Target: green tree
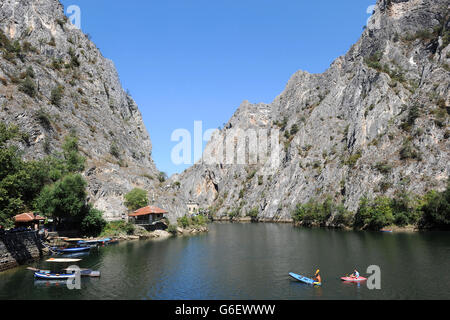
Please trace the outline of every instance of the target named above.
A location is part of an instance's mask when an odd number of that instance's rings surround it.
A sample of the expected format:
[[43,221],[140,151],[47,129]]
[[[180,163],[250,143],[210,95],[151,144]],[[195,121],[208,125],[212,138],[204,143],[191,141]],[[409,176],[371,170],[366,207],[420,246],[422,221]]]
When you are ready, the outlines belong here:
[[81,230],[84,235],[91,236],[98,236],[103,231],[107,224],[103,217],[103,212],[99,210],[89,207],[89,211],[88,212],[83,219],[81,223]]
[[132,190],[132,191],[125,195],[125,205],[130,211],[134,211],[138,209],[142,208],[148,205],[149,202],[148,197],[147,191],[146,191],[142,189],[136,188]]
[[336,211],[333,219],[333,223],[337,226],[351,226],[353,217],[352,213],[347,210],[343,204],[340,204],[336,207]]
[[406,193],[407,192],[402,192],[392,199],[392,207],[394,218],[394,223],[399,226],[413,225],[417,224],[420,218],[421,213],[410,194]]
[[313,199],[312,199],[305,204],[298,204],[293,214],[293,217],[294,221],[298,222],[302,222],[304,226],[310,226],[314,223],[319,221],[321,213],[320,210],[320,205]]
[[359,208],[355,217],[355,227],[356,227],[374,230],[379,230],[386,226],[394,223],[394,217],[392,207],[392,202],[390,198],[384,197],[378,197],[373,200],[369,200],[367,197],[363,197],[360,202]]
[[[10,227],[12,223],[12,217],[17,214],[30,207],[30,203],[36,192],[36,189],[40,188],[45,179],[45,171],[40,171],[34,170],[38,162],[33,162],[25,163],[21,158],[18,150],[11,142],[20,136],[16,126],[8,126],[0,121],[0,224]],[[39,173],[44,173],[42,178]]]
[[27,210],[37,209],[44,215],[58,219],[69,218],[74,227],[80,228],[81,222],[86,221],[83,225],[85,230],[98,230],[102,223],[97,211],[87,206],[86,183],[82,177],[75,173],[83,170],[85,160],[78,152],[78,139],[73,135],[66,137],[62,147],[63,155],[49,156],[41,160],[23,161],[21,155],[14,143],[19,137],[23,137],[15,126],[8,126],[0,121],[0,224],[7,227],[12,226],[12,217]]
[[38,210],[47,217],[52,217],[57,219],[66,218],[71,218],[72,221],[81,221],[89,210],[86,202],[87,198],[86,188],[87,184],[80,174],[69,174],[59,181],[52,185],[45,186],[40,195],[36,200],[35,205]]
[[66,161],[67,171],[74,173],[83,171],[85,168],[85,158],[79,154],[78,139],[75,135],[66,136],[64,142],[62,146],[64,157]]
[[446,190],[442,192],[431,191],[424,196],[423,203],[421,207],[423,214],[422,225],[424,226],[431,227],[450,228],[450,179],[449,181]]

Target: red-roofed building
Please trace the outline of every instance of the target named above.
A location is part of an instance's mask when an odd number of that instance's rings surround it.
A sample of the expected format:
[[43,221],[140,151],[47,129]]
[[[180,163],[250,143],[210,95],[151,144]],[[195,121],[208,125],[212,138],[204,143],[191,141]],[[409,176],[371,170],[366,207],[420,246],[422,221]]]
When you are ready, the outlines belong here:
[[142,225],[151,224],[152,224],[164,218],[164,215],[168,213],[167,211],[157,207],[153,206],[149,206],[142,208],[128,215],[131,219],[130,221],[136,224]]
[[35,229],[36,230],[38,229],[41,222],[45,221],[45,218],[31,212],[29,213],[25,213],[17,215],[14,218],[16,227],[31,227]]

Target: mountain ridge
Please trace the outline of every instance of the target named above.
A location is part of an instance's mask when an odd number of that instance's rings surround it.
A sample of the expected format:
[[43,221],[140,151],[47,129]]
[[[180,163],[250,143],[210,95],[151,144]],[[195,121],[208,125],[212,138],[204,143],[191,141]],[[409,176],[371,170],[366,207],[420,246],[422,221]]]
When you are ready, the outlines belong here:
[[[392,195],[401,190],[422,194],[432,188],[444,189],[449,172],[448,118],[449,108],[449,1],[411,0],[378,0],[374,12],[362,36],[345,55],[338,57],[323,74],[314,74],[299,70],[291,77],[284,91],[271,104],[251,104],[244,101],[221,132],[225,134],[235,129],[281,128],[282,162],[278,172],[271,176],[259,175],[263,164],[251,166],[198,163],[172,179],[172,183],[177,182],[183,187],[182,198],[196,200],[202,208],[210,207],[219,218],[237,210],[242,217],[257,207],[259,219],[289,221],[296,204],[330,195],[338,201],[343,201],[348,209],[355,212],[363,195]],[[206,147],[205,154],[219,152],[223,149],[223,142],[213,140]],[[389,172],[379,171],[383,165]],[[298,131],[291,135],[293,126]]]
[[88,183],[89,201],[97,208],[103,211],[107,220],[123,219],[127,211],[123,203],[123,195],[135,187],[139,187],[151,190],[157,187],[157,177],[159,173],[151,157],[152,144],[138,108],[131,96],[123,90],[117,71],[112,61],[104,57],[98,49],[82,31],[74,27],[65,16],[62,4],[57,0],[28,0],[16,1],[4,0],[0,6],[0,27],[6,47],[0,60],[0,117],[3,122],[15,124],[28,138],[19,145],[26,159],[39,159],[50,153],[60,152],[63,138],[72,133],[77,133],[81,153],[87,158],[86,170],[83,174]]

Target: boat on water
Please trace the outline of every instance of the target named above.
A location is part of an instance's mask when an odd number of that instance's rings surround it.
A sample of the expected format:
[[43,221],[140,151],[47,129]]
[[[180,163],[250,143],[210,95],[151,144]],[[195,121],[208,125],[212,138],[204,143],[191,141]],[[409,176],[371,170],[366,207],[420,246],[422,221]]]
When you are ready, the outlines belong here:
[[62,240],[68,243],[76,243],[80,241],[81,241],[85,240],[81,238],[63,238]]
[[34,281],[34,286],[37,287],[46,287],[44,288],[53,287],[59,287],[66,286],[67,284],[67,279],[59,280],[51,280],[35,278]]
[[60,254],[60,255],[65,257],[66,258],[82,258],[86,257],[91,253],[88,251],[82,251],[84,252],[68,253]]
[[75,263],[81,261],[81,259],[77,259],[63,258],[51,258],[47,260],[46,261],[46,262],[57,263]]
[[35,272],[34,275],[35,278],[43,280],[66,280],[68,279],[75,278],[76,275],[74,273],[66,274],[59,274],[43,272]]
[[77,242],[78,245],[91,246],[107,245],[112,244],[118,243],[118,240],[113,239],[109,238],[104,238],[106,239],[87,240],[81,240]]
[[312,285],[321,286],[321,283],[319,283],[310,278],[294,273],[289,273],[290,276],[298,281],[299,281],[306,284]]
[[341,277],[341,280],[345,282],[360,282],[367,281],[368,279],[364,277],[361,277],[361,276],[357,278],[353,277]]
[[55,247],[51,249],[54,251],[61,254],[68,253],[73,253],[86,252],[90,250],[92,248],[88,246],[84,246],[82,247],[64,248]]

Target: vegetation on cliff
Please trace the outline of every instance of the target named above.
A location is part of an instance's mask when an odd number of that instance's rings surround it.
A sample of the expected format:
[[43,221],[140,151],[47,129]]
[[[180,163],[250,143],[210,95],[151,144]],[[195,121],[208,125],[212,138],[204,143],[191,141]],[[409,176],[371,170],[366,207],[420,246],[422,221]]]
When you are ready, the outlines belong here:
[[196,226],[203,226],[207,224],[207,218],[201,215],[197,215],[199,216],[191,216],[193,217],[184,216],[178,219],[177,220],[179,226],[183,228],[186,228]]
[[129,235],[133,235],[135,231],[135,225],[131,223],[129,223],[125,221],[114,221],[106,224],[101,234],[101,236],[106,237],[113,237]]
[[130,211],[134,211],[144,207],[148,205],[149,201],[148,198],[147,191],[146,191],[142,189],[136,188],[131,191],[125,195],[125,205]]
[[379,230],[387,226],[395,225],[401,227],[409,225],[413,225],[419,228],[440,228],[445,229],[450,227],[450,179],[444,192],[431,191],[423,196],[414,196],[407,193],[402,193],[393,198],[382,196],[371,199],[367,197],[363,197],[360,201],[359,207],[356,213],[354,214],[346,210],[343,204],[334,202],[330,196],[323,202],[312,200],[305,204],[298,204],[292,215],[295,222],[307,226],[317,225],[324,226],[328,225],[338,227],[352,227],[359,229]]
[[36,211],[45,216],[53,219],[57,222],[64,220],[66,225],[82,231],[88,235],[96,235],[102,230],[105,224],[100,211],[93,208],[87,202],[86,182],[79,173],[84,169],[85,158],[79,154],[77,136],[73,133],[66,137],[62,146],[63,152],[50,155],[41,160],[33,160],[27,161],[22,159],[20,150],[14,144],[15,140],[27,138],[14,126],[10,126],[0,123],[0,224],[7,227],[12,227],[14,216],[25,211]]

